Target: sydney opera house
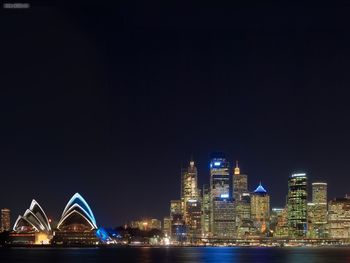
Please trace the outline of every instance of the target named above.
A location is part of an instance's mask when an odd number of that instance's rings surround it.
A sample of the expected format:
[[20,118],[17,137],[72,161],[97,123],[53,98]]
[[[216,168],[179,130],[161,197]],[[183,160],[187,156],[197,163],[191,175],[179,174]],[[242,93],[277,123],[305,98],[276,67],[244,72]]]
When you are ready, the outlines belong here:
[[68,202],[64,209],[61,217],[57,225],[54,229],[51,228],[50,221],[37,201],[33,200],[29,209],[27,209],[23,215],[18,217],[14,225],[13,230],[10,235],[10,240],[12,244],[25,244],[29,245],[40,244],[71,245],[98,245],[101,240],[97,237],[98,229],[95,218],[91,209],[83,197],[77,192]]
[[96,235],[97,227],[95,218],[91,209],[87,203],[79,193],[75,193],[69,201],[66,206],[63,212],[60,220],[55,231],[54,230],[53,244],[61,245],[91,245],[98,244],[99,240]]
[[49,244],[52,237],[52,232],[51,228],[50,223],[44,211],[36,200],[33,199],[30,206],[23,215],[18,217],[14,225],[12,233],[10,235],[10,239],[12,243],[16,244],[16,243],[20,244],[24,243],[33,244]]

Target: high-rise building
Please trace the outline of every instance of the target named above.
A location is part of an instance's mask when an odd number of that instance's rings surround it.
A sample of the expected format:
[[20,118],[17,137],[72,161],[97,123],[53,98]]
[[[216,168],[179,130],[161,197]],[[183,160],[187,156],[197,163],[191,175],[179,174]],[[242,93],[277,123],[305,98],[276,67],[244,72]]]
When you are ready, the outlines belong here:
[[255,234],[256,230],[251,219],[251,197],[250,193],[243,193],[240,201],[235,201],[235,211],[236,221],[237,237],[241,238],[242,237],[246,237]]
[[190,220],[188,213],[187,205],[189,200],[197,200],[199,203],[199,193],[197,184],[198,180],[197,178],[198,176],[197,169],[193,160],[191,160],[189,165],[186,169],[182,171],[181,182],[181,192],[182,212],[183,216],[184,214],[184,219],[187,225]]
[[236,161],[236,167],[234,168],[233,183],[233,197],[236,202],[241,200],[242,198],[242,194],[248,192],[248,182],[247,175],[243,174],[240,173],[240,169],[238,165],[238,161]]
[[233,173],[233,194],[235,209],[235,220],[237,232],[237,236],[246,236],[252,227],[252,223],[250,219],[250,194],[248,191],[248,186],[247,175],[241,173],[238,163],[236,160],[236,166]]
[[211,236],[218,238],[233,238],[235,235],[235,226],[234,205],[232,196],[232,181],[230,176],[229,163],[225,157],[222,153],[216,153],[212,155],[210,163],[210,183],[211,205],[211,213],[210,217],[211,223]]
[[305,173],[296,173],[289,176],[288,187],[288,199],[287,204],[288,208],[288,218],[289,236],[294,237],[305,237],[307,233],[307,177]]
[[327,183],[321,182],[312,183],[312,203],[308,203],[308,236],[314,238],[321,238],[326,236],[327,214]]
[[10,216],[10,209],[4,208],[2,209],[1,210],[1,231],[9,231],[11,229]]
[[196,199],[191,199],[187,201],[187,206],[186,204],[187,210],[188,220],[187,222],[188,236],[190,240],[194,241],[201,237],[202,233],[202,224],[201,220],[202,215],[201,202],[200,202]]
[[337,198],[329,202],[328,211],[328,219],[329,237],[332,238],[350,238],[350,198],[346,197],[344,198]]
[[251,218],[254,224],[254,225],[258,230],[258,231],[262,233],[266,231],[269,225],[270,213],[270,198],[267,192],[264,187],[260,183],[259,185],[251,195]]
[[170,207],[171,228],[171,237],[174,243],[175,242],[183,242],[187,239],[186,238],[187,231],[183,215],[182,203],[181,200],[171,200]]
[[202,194],[203,192],[202,201],[202,236],[204,237],[208,237],[210,234],[210,214],[211,216],[210,208],[211,202],[210,193],[210,189],[209,185],[203,185],[203,189]]

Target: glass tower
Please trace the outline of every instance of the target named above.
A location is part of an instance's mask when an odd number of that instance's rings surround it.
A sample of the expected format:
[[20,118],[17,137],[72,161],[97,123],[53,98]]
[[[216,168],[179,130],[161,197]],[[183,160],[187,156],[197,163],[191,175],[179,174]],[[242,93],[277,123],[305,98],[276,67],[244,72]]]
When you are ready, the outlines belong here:
[[306,237],[307,229],[307,177],[305,173],[295,173],[290,176],[288,183],[288,217],[289,237]]

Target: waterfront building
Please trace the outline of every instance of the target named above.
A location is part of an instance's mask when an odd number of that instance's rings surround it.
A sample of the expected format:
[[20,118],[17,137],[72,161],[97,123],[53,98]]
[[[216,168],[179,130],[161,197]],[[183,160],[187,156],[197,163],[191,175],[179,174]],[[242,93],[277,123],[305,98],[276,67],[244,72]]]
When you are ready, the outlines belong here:
[[257,228],[260,233],[262,233],[266,232],[268,225],[269,227],[270,211],[270,198],[267,192],[264,187],[260,183],[258,186],[251,195],[251,218],[253,222],[255,227]]
[[288,213],[287,208],[273,208],[272,210],[271,217],[270,226],[273,226],[269,228],[273,231],[273,236],[280,238],[284,238],[288,237],[289,233],[288,228]]
[[172,215],[171,224],[171,239],[173,243],[182,243],[187,241],[187,228],[182,214],[181,213],[179,214],[174,214]]
[[330,201],[328,207],[328,225],[329,237],[332,238],[350,238],[350,200],[349,196],[344,198],[336,198]]
[[14,244],[49,244],[52,237],[52,233],[50,223],[44,211],[36,200],[33,199],[29,208],[25,212],[22,217],[20,214],[17,219],[10,234],[10,242]]
[[10,209],[6,208],[2,208],[4,209],[1,209],[1,229],[2,233],[4,231],[10,231],[11,227],[10,213]]
[[197,169],[193,160],[191,160],[189,166],[185,169],[182,171],[181,178],[181,195],[182,213],[184,216],[184,218],[187,225],[189,221],[190,220],[187,209],[187,205],[189,200],[199,200],[199,195],[197,183],[198,183],[198,174]]
[[171,229],[171,235],[170,235],[173,242],[185,242],[186,240],[187,230],[184,218],[181,200],[171,200],[170,205],[170,209]]
[[210,201],[211,213],[210,217],[211,223],[210,222],[211,236],[218,238],[233,238],[235,235],[235,224],[234,205],[232,195],[232,181],[230,175],[229,163],[225,157],[223,153],[216,153],[211,156],[210,165]]
[[210,213],[211,215],[210,208],[211,201],[210,194],[210,189],[209,185],[203,185],[203,189],[202,194],[203,192],[202,201],[202,236],[204,237],[208,237],[210,234]]
[[242,197],[243,194],[248,192],[248,179],[247,175],[243,174],[240,173],[240,169],[238,165],[238,161],[236,161],[236,167],[234,168],[233,183],[233,197],[235,202],[241,201]]
[[137,229],[148,231],[146,230],[156,229],[161,230],[161,221],[157,219],[145,219],[143,220],[132,221],[130,224],[130,226],[133,228],[139,228]]
[[289,237],[306,237],[307,231],[307,196],[308,198],[307,191],[307,177],[305,173],[296,173],[291,175],[288,181],[288,199],[287,204],[288,208],[288,219]]
[[77,192],[68,202],[63,212],[60,220],[54,233],[53,243],[57,245],[96,245],[100,242],[96,235],[98,231],[98,229],[94,215],[91,209],[85,199]]

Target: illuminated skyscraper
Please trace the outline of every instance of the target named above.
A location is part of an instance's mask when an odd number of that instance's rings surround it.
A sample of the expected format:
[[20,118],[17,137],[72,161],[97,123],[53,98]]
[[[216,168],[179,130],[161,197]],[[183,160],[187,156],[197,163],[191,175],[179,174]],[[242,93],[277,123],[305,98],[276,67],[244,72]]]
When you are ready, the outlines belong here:
[[246,235],[247,229],[249,229],[251,224],[250,219],[250,195],[248,191],[247,180],[247,175],[241,174],[240,169],[238,165],[238,161],[236,161],[236,166],[233,173],[233,194],[235,209],[235,221],[238,235]]
[[225,157],[222,153],[213,154],[210,163],[210,181],[211,203],[211,214],[210,218],[211,222],[211,236],[219,238],[233,238],[235,234],[235,226],[234,207],[232,195],[232,181],[230,176],[229,167],[229,163]]
[[186,224],[190,221],[187,209],[188,201],[191,200],[197,200],[199,203],[199,193],[197,183],[198,182],[197,175],[198,177],[197,169],[193,160],[191,160],[189,165],[188,168],[182,171],[181,182],[181,191],[182,213],[183,213]]
[[240,173],[240,169],[238,165],[238,161],[236,161],[236,167],[234,168],[233,183],[233,197],[235,201],[240,201],[242,198],[242,194],[248,192],[247,186],[248,182],[247,179],[247,175],[243,174]]
[[251,195],[251,218],[254,224],[254,225],[258,230],[258,231],[262,233],[266,231],[267,227],[269,226],[270,212],[270,198],[267,192],[264,187],[260,184],[259,185]]
[[307,177],[305,173],[295,173],[290,176],[288,183],[288,204],[287,202],[288,210],[288,218],[289,236],[294,237],[305,237],[307,232]]
[[11,229],[10,216],[10,210],[6,208],[2,208],[4,209],[1,209],[1,231],[9,231]]
[[327,212],[327,183],[321,182],[312,183],[312,203],[308,203],[308,237],[314,237],[318,238],[326,236]]

